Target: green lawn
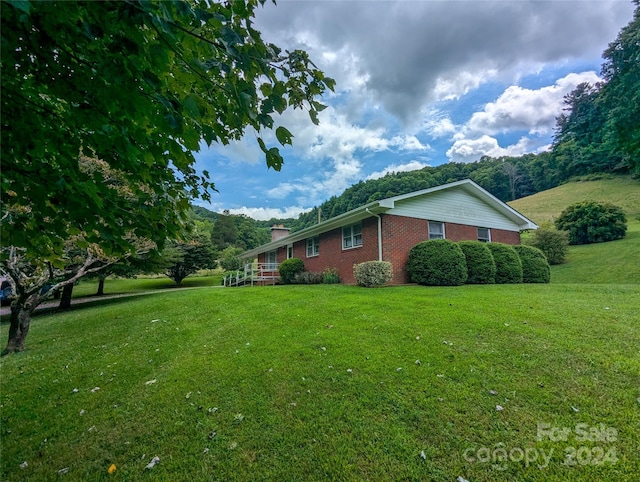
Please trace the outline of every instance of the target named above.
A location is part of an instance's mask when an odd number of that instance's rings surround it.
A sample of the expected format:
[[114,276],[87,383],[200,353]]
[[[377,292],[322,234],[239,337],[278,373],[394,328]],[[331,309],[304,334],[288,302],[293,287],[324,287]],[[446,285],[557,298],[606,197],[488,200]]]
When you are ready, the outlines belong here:
[[[105,282],[104,295],[132,293],[141,293],[160,290],[179,288],[174,281],[164,276],[157,277],[121,278],[108,278]],[[184,279],[180,287],[187,288],[214,286],[221,286],[222,275],[200,276],[191,276]],[[76,298],[95,295],[98,287],[98,281],[90,279],[82,281],[75,286],[73,292],[73,297]]]
[[611,203],[623,208],[627,217],[628,231],[624,239],[611,242],[569,247],[569,253],[565,264],[551,267],[551,283],[617,283],[640,284],[640,181],[620,176],[593,181],[573,182],[508,203],[513,207],[537,223],[554,220],[568,206],[576,202],[591,200]]
[[[435,288],[414,286],[371,289],[334,285],[188,290],[132,299],[105,301],[102,306],[34,318],[26,352],[1,359],[1,480],[10,480],[368,480],[454,480],[460,476],[472,482],[500,480],[637,480],[640,431],[640,285],[553,284]],[[158,466],[144,469],[154,456],[161,458]],[[118,468],[113,475],[106,473],[112,463]],[[6,323],[0,329],[3,341],[7,335]],[[57,471],[69,468],[64,478]]]

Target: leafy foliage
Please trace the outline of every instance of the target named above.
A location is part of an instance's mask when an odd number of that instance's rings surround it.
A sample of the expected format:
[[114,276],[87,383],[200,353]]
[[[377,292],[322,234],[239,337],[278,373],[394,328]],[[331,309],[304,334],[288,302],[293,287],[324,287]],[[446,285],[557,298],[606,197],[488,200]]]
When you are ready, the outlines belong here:
[[382,261],[368,261],[354,265],[353,272],[357,285],[364,287],[376,287],[381,286],[388,282],[393,277],[392,265],[390,262]]
[[307,271],[303,271],[295,274],[294,281],[298,284],[319,284],[323,283],[323,275],[320,273]]
[[[303,50],[287,52],[265,41],[251,23],[259,1],[209,2],[164,1],[26,2],[2,2],[2,90],[1,94],[3,163],[1,186],[3,232],[11,231],[13,245],[28,248],[29,257],[60,258],[64,242],[77,229],[84,231],[88,243],[96,243],[111,252],[126,252],[132,248],[123,235],[132,230],[139,238],[176,238],[180,233],[182,217],[192,196],[207,198],[214,187],[207,172],[196,173],[193,154],[202,144],[227,143],[242,136],[248,126],[256,131],[276,128],[276,137],[282,145],[289,145],[293,136],[284,126],[276,126],[274,116],[290,107],[307,109],[313,123],[324,106],[315,100],[335,83],[316,68]],[[97,172],[93,177],[78,166],[78,154],[101,159],[121,174],[145,210],[134,210],[103,184]],[[284,162],[277,147],[269,147],[258,137],[268,167],[279,170]]]
[[522,263],[513,246],[501,243],[492,242],[486,244],[492,254],[496,267],[495,283],[500,284],[508,284],[521,283],[523,279]]
[[467,269],[465,255],[458,244],[446,239],[423,241],[410,250],[407,264],[407,268],[411,281],[422,285],[441,286],[456,286],[464,284],[467,279]]
[[526,245],[515,245],[514,248],[519,257],[522,264],[523,278],[523,283],[550,283],[550,266],[543,252],[535,247]]
[[224,249],[219,255],[218,261],[221,267],[226,271],[234,271],[243,268],[243,262],[239,255],[244,251],[240,248],[231,247],[231,246]]
[[586,201],[573,204],[566,208],[556,220],[555,224],[557,228],[568,232],[570,244],[585,244],[603,242],[624,238],[627,229],[625,212],[619,207],[608,203],[601,203],[593,201]]
[[336,284],[340,283],[340,278],[338,272],[336,268],[326,268],[322,273],[322,280],[324,284]]
[[176,282],[179,286],[183,279],[192,274],[202,269],[211,269],[216,267],[216,263],[214,259],[213,248],[208,238],[204,237],[197,238],[185,241],[170,241],[168,245],[163,252],[163,257],[165,265],[165,274]]
[[304,263],[301,259],[297,258],[292,258],[285,260],[280,264],[278,269],[279,271],[281,281],[286,284],[290,284],[294,282],[297,274],[304,272]]
[[491,252],[485,243],[477,241],[461,241],[457,243],[465,257],[467,269],[467,284],[491,284],[495,283],[496,266]]
[[569,242],[568,233],[556,229],[551,223],[543,224],[533,233],[532,237],[528,240],[528,244],[542,251],[550,265],[556,265],[564,263],[569,249]]

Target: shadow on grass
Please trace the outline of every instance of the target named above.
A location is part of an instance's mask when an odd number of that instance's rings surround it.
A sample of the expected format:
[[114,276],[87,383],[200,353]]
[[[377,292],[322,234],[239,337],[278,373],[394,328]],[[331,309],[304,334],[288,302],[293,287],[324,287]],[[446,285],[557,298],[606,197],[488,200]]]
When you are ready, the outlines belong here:
[[[66,309],[58,308],[59,300],[50,300],[42,304],[32,315],[32,319],[44,315],[48,315],[60,313],[68,313],[73,311],[101,306],[115,305],[124,303],[144,297],[167,292],[168,290],[177,291],[184,289],[212,287],[218,286],[208,281],[195,278],[188,283],[183,282],[182,286],[178,286],[171,281],[162,284],[154,283],[149,284],[148,290],[142,290],[133,292],[113,293],[106,293],[101,296],[89,295],[73,298],[70,307]],[[10,321],[10,314],[4,312],[0,317],[0,324],[8,324]]]

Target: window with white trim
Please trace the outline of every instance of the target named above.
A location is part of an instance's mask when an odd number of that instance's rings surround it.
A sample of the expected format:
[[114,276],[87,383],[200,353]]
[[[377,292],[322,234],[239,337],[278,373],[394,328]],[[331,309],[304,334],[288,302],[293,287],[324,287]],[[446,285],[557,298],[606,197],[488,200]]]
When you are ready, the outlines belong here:
[[445,237],[444,222],[439,222],[429,221],[428,225],[429,233],[429,240],[438,239],[444,239]]
[[484,228],[478,227],[477,230],[477,237],[478,241],[485,242],[491,242],[491,238],[490,229],[488,228]]
[[314,236],[316,237],[308,238],[306,241],[306,253],[307,257],[311,257],[319,255],[319,236]]
[[348,249],[356,247],[362,246],[362,224],[358,223],[350,226],[346,226],[342,228],[343,240],[343,249]]
[[287,247],[287,259],[289,259],[293,258],[293,244],[289,244]]

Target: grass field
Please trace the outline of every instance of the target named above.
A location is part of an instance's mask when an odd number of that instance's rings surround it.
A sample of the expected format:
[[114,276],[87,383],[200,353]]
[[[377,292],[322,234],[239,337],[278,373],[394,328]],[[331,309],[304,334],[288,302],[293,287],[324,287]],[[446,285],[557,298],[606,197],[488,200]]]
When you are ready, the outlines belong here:
[[513,207],[537,223],[542,223],[553,220],[568,206],[576,202],[590,200],[612,203],[623,208],[627,218],[628,231],[624,239],[606,243],[577,246],[570,246],[566,264],[551,266],[551,283],[623,283],[640,284],[640,181],[625,177],[614,177],[594,181],[574,182],[508,203]]
[[[194,289],[129,300],[112,300],[99,307],[35,318],[26,352],[0,360],[2,375],[2,480],[59,480],[64,469],[68,480],[388,480],[455,480],[459,475],[472,482],[495,480],[637,480],[640,424],[640,345],[637,314],[640,310],[640,285],[467,286],[454,288],[399,287],[376,289],[325,285],[232,289]],[[144,469],[155,455],[161,462],[151,469]],[[112,463],[118,468],[112,476],[106,472]],[[6,337],[8,327],[2,326],[0,336]]]

